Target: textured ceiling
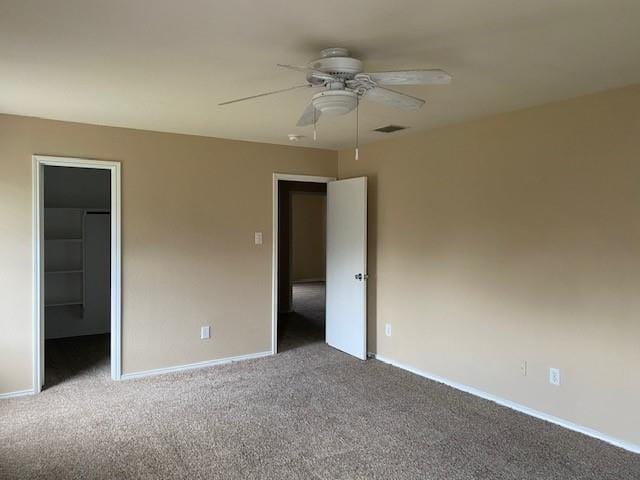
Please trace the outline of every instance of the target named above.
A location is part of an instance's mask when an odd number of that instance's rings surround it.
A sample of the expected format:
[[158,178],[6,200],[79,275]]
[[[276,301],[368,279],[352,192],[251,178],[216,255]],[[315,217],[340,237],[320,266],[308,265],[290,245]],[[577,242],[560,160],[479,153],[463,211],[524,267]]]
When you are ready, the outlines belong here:
[[[360,111],[361,142],[368,142],[503,111],[507,111],[634,83],[640,83],[640,0],[430,0],[404,1],[352,0],[346,1],[236,0],[229,2],[206,0],[116,0],[102,1],[0,0],[0,112],[90,123],[285,144],[289,133],[308,135],[298,144],[340,149],[352,145],[355,131],[354,114],[319,122],[319,142],[311,141],[312,129],[294,127],[312,92],[304,89],[224,107],[216,106],[221,101],[304,83],[304,75],[276,68],[275,63],[303,64],[318,56],[320,48],[344,45],[365,62],[365,71],[441,67],[455,76],[451,86],[397,87],[405,92],[428,99],[419,112],[405,112],[363,101]],[[409,130],[387,135],[370,130],[391,123],[409,126]]]

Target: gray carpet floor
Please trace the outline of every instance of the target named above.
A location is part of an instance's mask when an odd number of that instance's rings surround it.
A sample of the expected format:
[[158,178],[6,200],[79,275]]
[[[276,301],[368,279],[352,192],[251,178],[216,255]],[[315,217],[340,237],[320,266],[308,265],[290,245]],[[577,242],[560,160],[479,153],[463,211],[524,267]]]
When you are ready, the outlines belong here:
[[304,283],[294,283],[292,290],[292,312],[279,315],[278,336],[278,351],[282,352],[302,346],[325,341],[325,298],[326,294],[324,282],[306,282]]
[[[295,327],[284,336],[285,351],[277,356],[144,379],[114,382],[109,379],[105,337],[91,337],[84,347],[69,341],[48,346],[47,389],[39,396],[0,400],[0,479],[175,479],[494,479],[623,480],[640,479],[640,456],[510,410],[373,360],[362,362],[330,348],[312,335],[296,340]],[[69,367],[85,360],[85,367]]]

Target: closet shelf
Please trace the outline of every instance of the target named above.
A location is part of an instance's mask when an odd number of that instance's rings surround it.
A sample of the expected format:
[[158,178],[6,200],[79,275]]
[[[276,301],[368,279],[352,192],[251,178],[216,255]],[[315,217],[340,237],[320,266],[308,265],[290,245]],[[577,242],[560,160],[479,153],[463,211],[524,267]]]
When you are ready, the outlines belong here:
[[45,303],[45,307],[53,307],[66,306],[79,305],[83,305],[83,303],[80,299],[76,301],[63,301],[57,302]]
[[68,270],[53,270],[45,271],[45,274],[70,274],[83,273],[83,269],[70,269]]
[[47,210],[51,210],[74,211],[87,212],[96,213],[110,213],[110,208],[98,207],[43,207]]
[[47,242],[52,242],[57,244],[62,243],[82,243],[82,239],[80,238],[45,238],[44,241]]

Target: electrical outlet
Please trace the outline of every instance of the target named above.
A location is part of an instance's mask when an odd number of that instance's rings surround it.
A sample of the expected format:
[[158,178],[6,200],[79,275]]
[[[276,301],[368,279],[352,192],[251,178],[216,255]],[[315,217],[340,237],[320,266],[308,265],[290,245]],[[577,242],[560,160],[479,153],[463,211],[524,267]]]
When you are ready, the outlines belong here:
[[389,323],[385,324],[385,335],[389,337],[392,335],[392,328],[391,324],[387,324]]
[[549,371],[549,383],[558,386],[560,385],[560,370],[557,368],[550,368]]
[[263,236],[262,232],[255,232],[254,235],[254,242],[256,245],[260,245],[263,244]]
[[201,329],[201,339],[209,339],[210,337],[210,326],[202,326]]
[[527,362],[528,361],[524,360],[521,362],[520,369],[522,376],[527,376]]

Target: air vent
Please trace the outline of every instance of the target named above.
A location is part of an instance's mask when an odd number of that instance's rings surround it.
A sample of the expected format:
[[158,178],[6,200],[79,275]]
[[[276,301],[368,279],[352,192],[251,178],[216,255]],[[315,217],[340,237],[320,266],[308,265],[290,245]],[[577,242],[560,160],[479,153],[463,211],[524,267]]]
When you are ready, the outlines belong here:
[[380,127],[373,130],[374,131],[384,133],[392,133],[397,131],[406,129],[407,127],[396,125],[388,125],[386,126]]

